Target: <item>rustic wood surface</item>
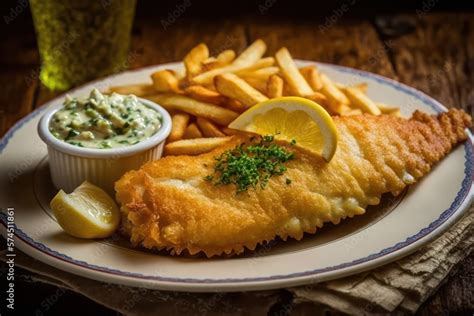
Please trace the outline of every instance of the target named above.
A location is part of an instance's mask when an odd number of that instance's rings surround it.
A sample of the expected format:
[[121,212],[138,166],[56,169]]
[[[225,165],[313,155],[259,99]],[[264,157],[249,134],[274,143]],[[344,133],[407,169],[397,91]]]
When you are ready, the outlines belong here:
[[[268,43],[270,54],[282,46],[287,46],[294,57],[349,66],[370,71],[398,80],[423,91],[450,107],[460,107],[474,115],[474,14],[419,14],[383,17],[362,21],[338,21],[328,26],[316,21],[275,21],[265,16],[245,17],[230,21],[211,21],[179,19],[165,29],[155,20],[136,20],[129,58],[130,68],[134,68],[180,60],[189,49],[201,41],[206,42],[213,53],[231,48],[240,51],[256,38],[262,38]],[[10,34],[3,39],[2,50],[15,50],[18,54],[0,53],[0,63],[5,70],[0,76],[0,137],[4,134],[16,121],[58,94],[45,89],[38,81],[38,55],[31,29],[20,29],[22,36]],[[458,268],[440,289],[417,311],[421,315],[434,315],[452,312],[468,312],[474,310],[474,254],[470,255]],[[291,299],[285,291],[278,291],[279,302],[271,308],[271,313],[304,315],[311,306],[293,306],[288,309]]]

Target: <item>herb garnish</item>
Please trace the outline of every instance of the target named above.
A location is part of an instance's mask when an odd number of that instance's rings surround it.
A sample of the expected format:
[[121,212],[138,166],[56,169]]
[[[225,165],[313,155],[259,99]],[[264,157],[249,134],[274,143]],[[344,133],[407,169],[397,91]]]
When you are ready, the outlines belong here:
[[83,143],[72,141],[68,141],[68,143],[76,146],[83,147],[85,147],[81,144]]
[[79,132],[73,129],[70,129],[66,137],[66,140],[70,140],[69,139],[74,137],[80,134],[79,133]]
[[[236,184],[237,189],[237,193],[244,192],[250,187],[256,188],[258,184],[263,190],[268,183],[270,177],[277,175],[282,175],[287,169],[284,163],[294,158],[294,153],[288,151],[282,146],[273,143],[274,136],[263,136],[259,143],[246,146],[242,144],[230,150],[226,151],[219,156],[215,157],[216,162],[214,168],[214,174],[206,176],[204,180],[211,181],[216,185]],[[286,184],[292,183],[288,178]]]
[[100,148],[105,148],[103,149],[108,148],[112,148],[111,143],[108,141],[102,141],[100,144]]

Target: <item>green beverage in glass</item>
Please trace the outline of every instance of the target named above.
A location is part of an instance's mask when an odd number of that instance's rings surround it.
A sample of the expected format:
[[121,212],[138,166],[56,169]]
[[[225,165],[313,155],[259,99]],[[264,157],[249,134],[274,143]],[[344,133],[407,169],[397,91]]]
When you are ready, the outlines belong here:
[[130,42],[130,34],[135,10],[136,0],[30,0],[30,4],[37,38],[41,62],[40,79],[45,86],[52,90],[66,90],[78,84],[126,69],[128,65],[128,53]]

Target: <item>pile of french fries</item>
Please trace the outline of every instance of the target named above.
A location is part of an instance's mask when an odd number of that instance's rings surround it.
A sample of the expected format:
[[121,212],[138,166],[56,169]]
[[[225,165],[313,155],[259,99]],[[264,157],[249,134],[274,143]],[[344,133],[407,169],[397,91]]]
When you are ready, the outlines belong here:
[[124,94],[131,94],[151,100],[166,108],[172,114],[172,130],[165,147],[165,155],[195,155],[207,152],[227,142],[231,136],[238,132],[227,127],[230,123],[242,113],[258,103],[269,99],[285,96],[298,96],[312,100],[321,105],[332,115],[356,115],[361,113],[400,115],[399,108],[372,101],[367,95],[367,83],[361,83],[351,86],[344,85],[334,82],[326,75],[320,72],[315,65],[298,68],[288,50],[284,47],[277,51],[274,57],[263,57],[266,50],[265,42],[258,39],[237,56],[233,50],[226,50],[215,56],[210,56],[208,47],[202,43],[193,48],[184,58],[184,74],[167,68],[151,74],[152,84],[139,84],[110,87],[109,91]]

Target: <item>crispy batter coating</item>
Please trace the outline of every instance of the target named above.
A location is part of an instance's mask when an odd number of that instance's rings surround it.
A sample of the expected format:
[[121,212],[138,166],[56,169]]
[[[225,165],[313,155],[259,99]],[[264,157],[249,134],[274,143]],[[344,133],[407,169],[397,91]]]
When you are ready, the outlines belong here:
[[[186,250],[191,254],[203,252],[209,257],[216,255],[241,253],[246,248],[253,250],[257,244],[271,240],[278,236],[285,240],[288,236],[300,240],[305,232],[313,233],[326,222],[339,223],[341,219],[364,213],[367,206],[378,204],[383,193],[390,192],[396,196],[407,186],[429,172],[431,167],[451,150],[454,145],[466,139],[465,128],[471,126],[471,117],[462,111],[454,109],[435,117],[416,111],[410,120],[386,115],[375,116],[367,115],[339,117],[334,118],[339,132],[338,148],[334,157],[329,163],[303,149],[284,143],[288,150],[296,152],[295,159],[285,164],[288,168],[284,175],[272,177],[265,189],[250,189],[244,193],[237,194],[234,185],[216,186],[202,178],[212,173],[215,156],[244,142],[249,142],[249,138],[236,136],[229,144],[210,153],[197,156],[174,156],[147,163],[138,170],[128,172],[116,183],[117,199],[121,206],[123,232],[130,237],[133,244],[153,249],[168,249],[173,254],[179,254]],[[287,178],[292,180],[291,184],[286,183]]]

